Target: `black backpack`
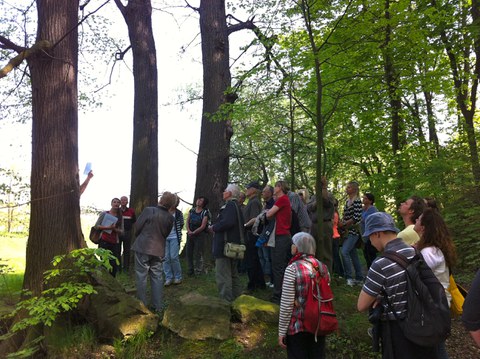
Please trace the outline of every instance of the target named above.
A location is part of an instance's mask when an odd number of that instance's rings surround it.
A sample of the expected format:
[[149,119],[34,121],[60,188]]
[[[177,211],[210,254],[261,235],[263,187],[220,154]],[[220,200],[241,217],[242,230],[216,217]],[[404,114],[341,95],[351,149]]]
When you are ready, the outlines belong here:
[[409,260],[404,256],[394,251],[385,251],[382,256],[398,264],[405,269],[407,285],[407,313],[405,319],[399,319],[396,313],[393,309],[385,292],[384,294],[389,310],[393,312],[406,338],[416,344],[422,346],[432,347],[444,341],[450,333],[451,327],[451,321],[450,312],[444,288],[425,261],[421,253],[417,251],[415,256]]

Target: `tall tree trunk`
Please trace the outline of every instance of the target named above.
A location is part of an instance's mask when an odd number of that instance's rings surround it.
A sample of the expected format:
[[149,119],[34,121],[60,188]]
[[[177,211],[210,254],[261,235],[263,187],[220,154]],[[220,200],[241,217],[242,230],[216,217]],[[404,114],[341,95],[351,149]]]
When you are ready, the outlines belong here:
[[114,1],[121,12],[127,25],[133,57],[134,94],[133,137],[132,165],[131,170],[131,194],[130,203],[138,214],[146,206],[156,205],[158,196],[158,80],[156,50],[152,27],[152,8],[150,0],[129,0],[127,6],[122,5],[121,0]]
[[228,181],[230,140],[233,132],[229,118],[229,113],[227,109],[219,110],[222,105],[235,102],[235,95],[226,93],[231,85],[231,78],[229,66],[229,43],[224,0],[201,0],[199,9],[202,46],[203,76],[203,102],[201,132],[197,164],[195,197],[204,196],[210,199],[209,207],[214,219],[219,210],[222,198],[222,193]]
[[429,138],[429,142],[433,143],[436,153],[438,159],[440,156],[440,145],[437,133],[435,117],[433,109],[433,96],[431,92],[424,90],[423,92],[425,100],[427,114],[427,118]]
[[390,0],[385,0],[385,18],[387,22],[385,29],[385,38],[383,46],[383,54],[385,78],[389,100],[389,110],[391,117],[391,137],[392,149],[396,171],[397,186],[396,197],[396,202],[399,203],[404,196],[404,170],[401,157],[400,152],[404,144],[404,125],[401,113],[402,108],[401,99],[399,92],[399,76],[396,71],[394,63],[394,59],[392,54],[391,43],[392,29],[390,23],[391,18],[390,9]]
[[30,226],[26,254],[26,267],[23,287],[30,290],[36,295],[43,289],[43,272],[49,267],[54,255],[64,254],[85,245],[81,231],[79,199],[78,152],[78,108],[77,97],[78,41],[77,25],[79,0],[64,1],[52,0],[37,0],[38,22],[37,43],[44,39],[54,46],[27,59],[31,74],[32,92],[32,161],[31,184],[31,209]]

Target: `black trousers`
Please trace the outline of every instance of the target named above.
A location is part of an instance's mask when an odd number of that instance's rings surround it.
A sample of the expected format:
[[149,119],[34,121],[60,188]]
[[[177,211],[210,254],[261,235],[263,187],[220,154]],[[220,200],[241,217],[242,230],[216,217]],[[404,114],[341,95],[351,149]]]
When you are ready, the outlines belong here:
[[294,335],[287,335],[286,339],[287,349],[287,355],[288,359],[325,359],[325,336],[317,336],[317,340],[315,343],[315,338],[314,334],[305,332],[301,332]]
[[258,289],[265,289],[266,286],[262,269],[258,254],[258,249],[255,245],[257,238],[248,230],[245,244],[246,246],[245,259],[248,278],[248,284],[247,288],[251,290]]
[[274,279],[274,290],[273,299],[279,302],[281,298],[282,286],[283,282],[283,278],[285,270],[291,257],[291,245],[292,243],[290,235],[276,235],[275,240],[275,247],[272,248],[271,253],[272,267],[272,271]]
[[404,334],[397,321],[393,320],[389,321],[381,321],[380,329],[382,352],[382,359],[438,359],[436,347],[424,347],[416,344],[405,338]]

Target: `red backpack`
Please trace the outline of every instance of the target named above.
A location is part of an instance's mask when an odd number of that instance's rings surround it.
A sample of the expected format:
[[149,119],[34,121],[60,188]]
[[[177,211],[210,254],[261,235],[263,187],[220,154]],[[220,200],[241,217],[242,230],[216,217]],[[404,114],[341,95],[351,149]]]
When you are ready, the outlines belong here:
[[309,263],[312,268],[310,279],[310,283],[304,309],[304,317],[303,324],[306,331],[314,334],[316,341],[318,335],[324,336],[332,333],[338,330],[338,323],[333,306],[333,294],[330,285],[330,280],[326,265],[320,262],[321,268],[316,260],[313,262],[306,258],[302,259]]

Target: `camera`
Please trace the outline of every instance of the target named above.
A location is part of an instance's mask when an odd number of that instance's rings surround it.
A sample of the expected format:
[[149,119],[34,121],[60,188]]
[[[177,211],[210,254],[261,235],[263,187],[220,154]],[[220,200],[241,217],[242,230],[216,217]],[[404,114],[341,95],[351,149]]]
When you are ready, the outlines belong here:
[[368,319],[370,323],[375,324],[379,322],[381,318],[382,312],[383,314],[383,306],[380,304],[378,304],[375,308],[371,308],[369,311],[369,315]]

